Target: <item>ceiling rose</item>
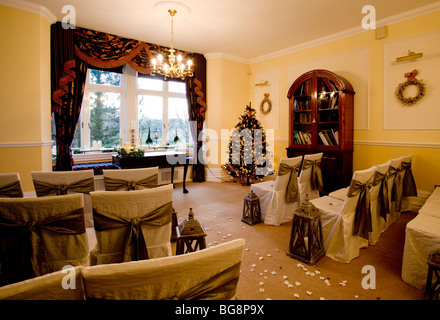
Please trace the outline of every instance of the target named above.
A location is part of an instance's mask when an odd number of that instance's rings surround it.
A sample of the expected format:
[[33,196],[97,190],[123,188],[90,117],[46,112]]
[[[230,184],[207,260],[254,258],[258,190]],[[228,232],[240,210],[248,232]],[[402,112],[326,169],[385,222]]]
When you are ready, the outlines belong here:
[[190,14],[191,10],[189,6],[180,2],[174,1],[161,1],[154,4],[154,8],[155,10],[159,10],[164,12],[167,13],[169,9],[173,9],[180,13],[178,14],[185,13]]

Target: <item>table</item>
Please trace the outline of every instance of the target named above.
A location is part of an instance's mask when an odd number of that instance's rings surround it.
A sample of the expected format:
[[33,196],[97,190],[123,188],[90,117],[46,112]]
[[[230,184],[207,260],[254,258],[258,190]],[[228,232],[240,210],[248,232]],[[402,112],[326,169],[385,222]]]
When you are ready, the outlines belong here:
[[173,183],[174,173],[174,167],[183,165],[184,169],[183,184],[183,193],[189,193],[185,186],[188,166],[192,159],[192,157],[187,155],[186,152],[168,151],[154,151],[152,152],[145,152],[144,157],[124,157],[120,158],[117,156],[112,156],[112,163],[118,166],[122,169],[129,169],[138,168],[153,167],[157,166],[160,168],[171,168],[171,183]]

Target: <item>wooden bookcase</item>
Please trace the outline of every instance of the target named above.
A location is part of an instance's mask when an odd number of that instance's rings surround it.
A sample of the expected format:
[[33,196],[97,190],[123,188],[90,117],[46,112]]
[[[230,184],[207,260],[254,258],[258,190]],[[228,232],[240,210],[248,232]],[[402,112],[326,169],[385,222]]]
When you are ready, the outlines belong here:
[[306,154],[323,152],[323,158],[321,164],[325,194],[349,185],[352,177],[353,139],[353,110],[354,92],[350,83],[345,79],[327,70],[316,69],[305,73],[295,80],[288,91],[289,107],[289,145],[287,149],[287,157],[294,157]]

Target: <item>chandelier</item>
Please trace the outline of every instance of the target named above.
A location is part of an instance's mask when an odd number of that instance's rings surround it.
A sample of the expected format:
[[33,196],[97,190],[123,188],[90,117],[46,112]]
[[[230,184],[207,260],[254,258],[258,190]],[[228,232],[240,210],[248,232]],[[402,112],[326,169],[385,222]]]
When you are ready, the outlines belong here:
[[160,53],[157,57],[157,59],[152,59],[153,66],[153,70],[150,74],[154,76],[155,74],[159,74],[164,76],[165,80],[168,78],[179,78],[183,79],[186,77],[191,77],[193,74],[192,66],[192,62],[189,58],[186,63],[186,67],[180,54],[176,57],[174,48],[173,37],[173,18],[177,11],[173,9],[169,9],[168,11],[171,17],[171,47],[169,51],[168,59],[164,59],[164,58]]

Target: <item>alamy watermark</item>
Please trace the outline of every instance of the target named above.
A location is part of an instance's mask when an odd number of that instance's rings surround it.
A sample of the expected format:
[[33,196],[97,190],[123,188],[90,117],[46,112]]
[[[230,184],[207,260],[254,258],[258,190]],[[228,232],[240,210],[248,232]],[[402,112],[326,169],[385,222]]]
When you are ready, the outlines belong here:
[[374,6],[372,5],[366,5],[362,7],[362,14],[366,14],[362,19],[362,28],[366,30],[371,29],[376,29],[376,10]]

